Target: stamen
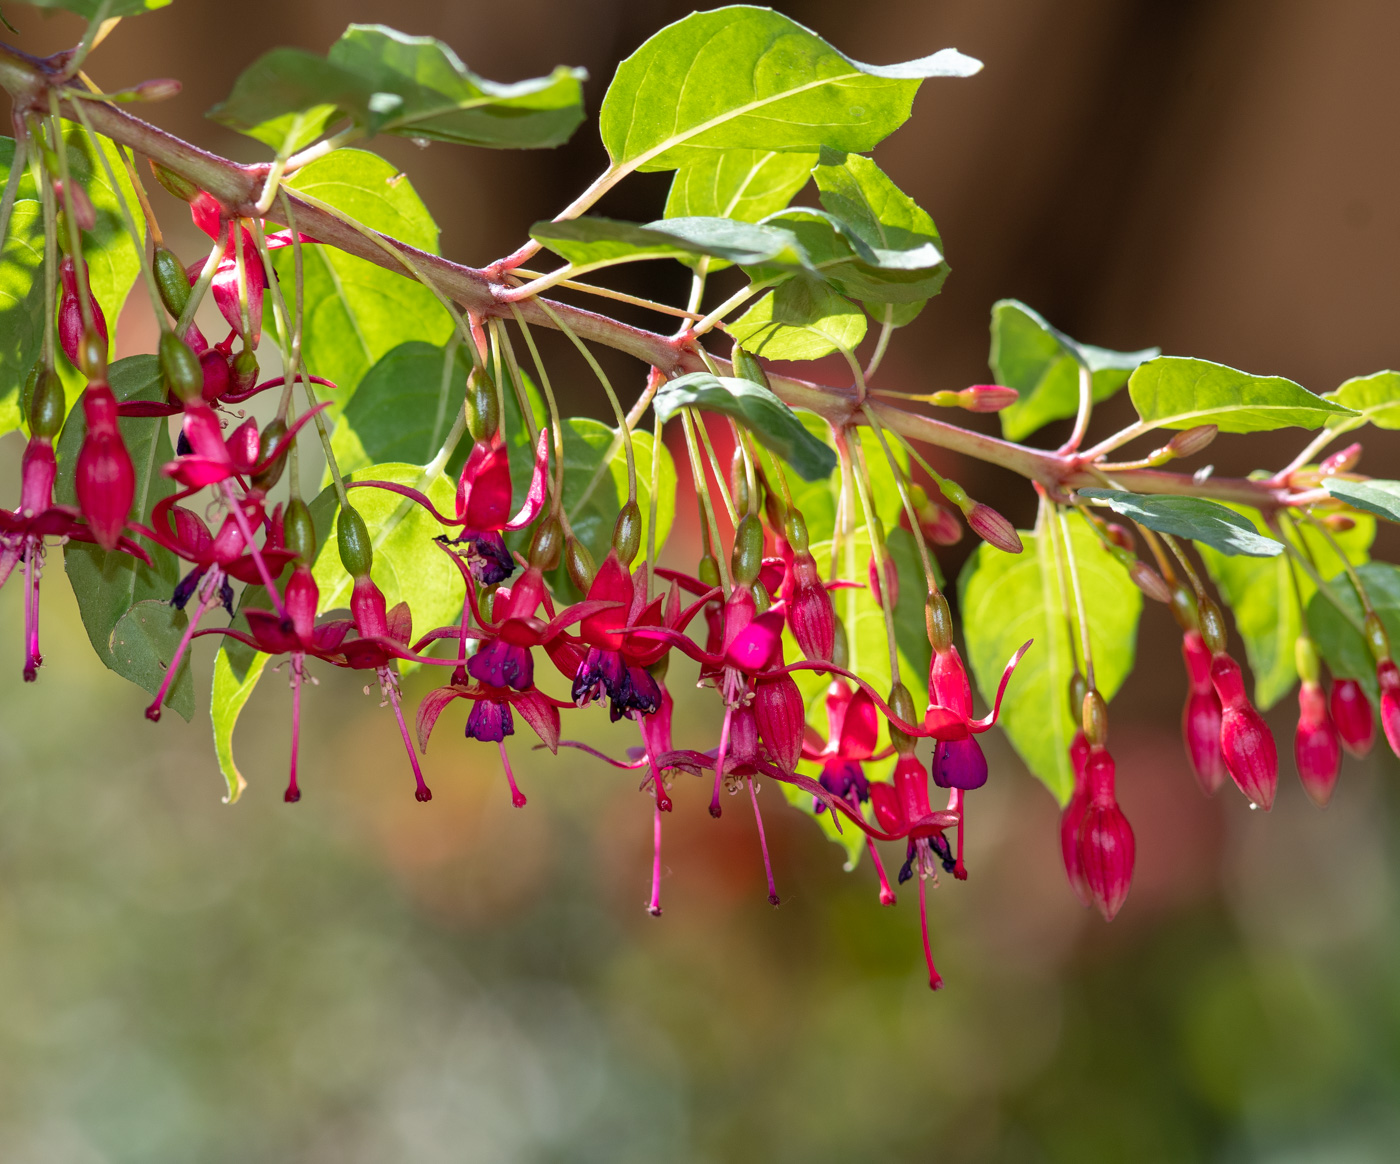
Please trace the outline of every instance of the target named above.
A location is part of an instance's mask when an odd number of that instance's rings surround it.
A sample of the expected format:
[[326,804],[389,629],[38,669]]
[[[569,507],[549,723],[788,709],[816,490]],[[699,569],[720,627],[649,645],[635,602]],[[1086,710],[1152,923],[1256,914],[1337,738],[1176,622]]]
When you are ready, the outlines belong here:
[[24,680],[31,683],[37,679],[37,669],[42,663],[38,640],[38,576],[39,572],[36,562],[40,550],[32,541],[25,556],[25,622],[26,656],[24,671]]
[[762,820],[757,801],[754,781],[750,778],[747,782],[754,811],[769,891],[768,899],[771,905],[776,906],[780,905],[780,899],[777,893]]
[[929,984],[931,990],[938,990],[944,985],[943,980],[936,969],[933,958],[928,933],[926,906],[926,893],[925,878],[921,875],[919,879],[919,895],[920,919],[923,947],[929,974]]
[[518,808],[523,807],[527,804],[527,799],[517,786],[503,740],[498,742],[503,768],[507,778],[511,792],[513,805]]
[[712,799],[709,806],[710,815],[717,819],[721,816],[720,795],[723,779],[724,767],[727,755],[732,712],[732,707],[727,702],[716,759],[715,778]]
[[295,803],[300,800],[301,794],[297,780],[301,686],[303,678],[303,655],[297,654],[292,658],[291,681],[293,702],[289,782],[283,798],[286,803]]
[[948,810],[957,813],[957,833],[955,865],[953,871],[955,878],[959,880],[967,880],[967,873],[963,859],[965,806],[963,789],[953,788],[950,792]]
[[652,891],[648,912],[655,917],[659,917],[663,914],[660,902],[662,821],[659,801],[654,810],[653,840],[654,848],[652,875]]
[[420,802],[429,802],[432,798],[432,793],[426,784],[403,716],[398,689],[394,677],[386,666],[378,669],[378,676],[382,690],[393,709],[413,770],[417,786],[414,798]]
[[154,723],[160,721],[162,705],[178,671],[185,652],[204,614],[214,605],[218,603],[219,584],[222,572],[216,567],[209,575],[200,591],[199,601],[194,617],[190,619],[167,668],[155,697],[145,711],[146,718]]

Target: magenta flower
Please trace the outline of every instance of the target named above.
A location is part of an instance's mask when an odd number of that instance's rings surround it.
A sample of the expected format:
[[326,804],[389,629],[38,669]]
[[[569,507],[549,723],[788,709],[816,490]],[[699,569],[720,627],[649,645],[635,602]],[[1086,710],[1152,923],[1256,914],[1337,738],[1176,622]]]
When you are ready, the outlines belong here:
[[1211,654],[1198,631],[1188,630],[1183,634],[1182,651],[1188,672],[1189,690],[1182,717],[1182,732],[1188,758],[1202,791],[1208,795],[1215,795],[1226,777],[1227,769],[1222,748],[1222,715],[1221,702],[1211,678]]
[[1342,746],[1352,755],[1362,759],[1368,754],[1375,741],[1374,713],[1369,698],[1360,683],[1353,679],[1338,679],[1333,682],[1330,697],[1330,712],[1339,734]]
[[1129,891],[1135,860],[1135,839],[1132,829],[1117,803],[1114,784],[1115,766],[1105,747],[1090,747],[1085,763],[1088,801],[1077,835],[1078,860],[1089,895],[1106,920],[1111,921],[1121,907]]
[[1328,711],[1327,695],[1319,683],[1303,680],[1299,690],[1299,720],[1295,731],[1294,746],[1295,761],[1301,782],[1310,799],[1320,808],[1327,805],[1335,788],[1341,765],[1341,739]]

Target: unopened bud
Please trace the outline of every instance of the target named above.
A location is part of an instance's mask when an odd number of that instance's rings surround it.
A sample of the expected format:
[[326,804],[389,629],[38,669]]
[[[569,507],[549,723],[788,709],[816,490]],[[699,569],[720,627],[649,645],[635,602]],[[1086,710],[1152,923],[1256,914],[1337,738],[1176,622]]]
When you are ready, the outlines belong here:
[[1369,752],[1374,743],[1375,735],[1374,715],[1370,700],[1361,684],[1354,679],[1340,679],[1333,683],[1329,703],[1331,716],[1337,727],[1342,744],[1350,754],[1363,759]]
[[1322,520],[1329,530],[1333,532],[1346,532],[1352,530],[1356,524],[1355,519],[1345,513],[1333,513],[1325,516]]
[[204,386],[204,373],[199,359],[188,345],[171,331],[166,331],[161,335],[158,348],[160,367],[165,384],[172,396],[185,403],[190,403],[202,399]]
[[1366,616],[1363,624],[1365,639],[1373,657],[1378,663],[1390,658],[1391,651],[1387,631],[1379,616],[1372,612]]
[[955,393],[958,405],[968,411],[979,413],[988,413],[1000,411],[1016,403],[1019,398],[1019,392],[1013,388],[997,385],[975,385]]
[[1218,605],[1209,596],[1202,594],[1197,597],[1197,606],[1199,629],[1208,650],[1215,656],[1225,650],[1227,639],[1227,633],[1222,613]]
[[1082,704],[1082,728],[1091,747],[1102,747],[1106,745],[1108,736],[1108,716],[1106,703],[1096,689],[1089,689]]
[[546,518],[536,527],[531,543],[528,556],[529,564],[543,571],[552,570],[558,565],[564,544],[564,536],[562,527],[558,520],[552,516]]
[[317,546],[313,520],[309,508],[300,497],[289,500],[283,519],[283,538],[286,548],[295,555],[303,565],[310,565],[315,559]]
[[952,644],[953,628],[951,613],[946,599],[940,591],[928,596],[925,606],[926,629],[931,646],[936,653],[941,654],[947,651]]
[[1180,431],[1173,436],[1166,446],[1175,457],[1182,458],[1191,456],[1202,451],[1212,443],[1218,434],[1218,426],[1214,424],[1204,424]]
[[40,365],[28,403],[27,419],[32,436],[51,438],[57,436],[62,427],[66,412],[66,397],[61,380],[54,370]]
[[182,89],[181,81],[173,78],[159,78],[142,82],[129,91],[129,100],[148,102],[156,102],[170,99],[178,95]]
[[162,246],[157,246],[154,251],[153,262],[154,277],[164,306],[173,318],[178,319],[182,314],[188,301],[190,289],[184,266],[170,250]]
[[[260,438],[258,457],[259,463],[266,462],[266,466],[251,476],[253,487],[266,494],[279,481],[285,469],[290,449],[290,443],[283,444],[288,433],[287,425],[279,418],[275,418],[263,428]],[[280,444],[284,445],[273,460],[268,460]]]
[[1267,811],[1271,808],[1277,788],[1277,749],[1271,733],[1245,694],[1240,667],[1227,653],[1216,651],[1211,662],[1211,677],[1222,708],[1221,747],[1228,773],[1251,803]]
[[625,566],[630,566],[640,549],[642,529],[642,520],[640,510],[635,500],[629,500],[623,506],[616,521],[613,537],[613,546],[621,563]]
[[765,372],[759,360],[745,349],[735,344],[731,354],[731,359],[735,376],[757,384],[765,388],[771,388]]
[[337,526],[338,549],[343,566],[350,575],[357,579],[368,576],[371,571],[373,560],[373,546],[366,524],[356,509],[344,504],[340,510]]
[[1012,524],[1002,515],[990,507],[980,502],[975,502],[965,514],[968,526],[980,537],[989,544],[1006,553],[1018,554],[1022,552],[1023,546],[1019,535]]
[[1129,569],[1130,579],[1146,596],[1161,603],[1170,605],[1172,601],[1172,592],[1156,569],[1137,559]]
[[54,192],[57,199],[66,211],[71,211],[73,218],[83,231],[93,231],[96,226],[96,213],[88,195],[81,185],[74,181],[65,183],[60,179],[54,182]]
[[730,479],[732,502],[736,513],[747,513],[750,508],[750,498],[746,459],[740,447],[736,446],[731,462]]
[[161,185],[175,197],[192,204],[202,193],[197,185],[152,159],[149,163],[154,176]]
[[794,554],[798,556],[808,553],[809,549],[809,536],[805,520],[801,512],[794,507],[789,507],[786,512],[782,528],[784,536]]
[[[902,682],[896,681],[892,686],[888,702],[891,709],[903,722],[913,725],[919,722],[911,694]],[[901,754],[911,753],[914,745],[910,736],[891,723],[889,727],[891,742]]]
[[591,587],[596,571],[596,566],[590,552],[584,544],[575,537],[569,536],[564,541],[564,560],[567,573],[577,589],[585,595]]
[[1351,445],[1331,455],[1322,461],[1319,467],[1319,475],[1328,476],[1351,471],[1359,462],[1362,452],[1362,445],[1358,442]]
[[1102,526],[1102,532],[1107,541],[1126,551],[1134,552],[1136,547],[1136,541],[1132,531],[1120,523],[1108,522]]
[[717,560],[711,553],[706,553],[700,560],[697,571],[697,578],[709,588],[719,587],[721,581]]
[[749,586],[758,578],[762,565],[764,542],[762,525],[755,515],[746,515],[740,521],[735,533],[733,551],[731,557],[731,572],[734,582],[738,585]]
[[1317,682],[1305,678],[1299,690],[1299,719],[1295,730],[1294,747],[1295,762],[1301,783],[1310,799],[1320,808],[1325,807],[1331,798],[1340,771],[1342,754],[1339,734],[1328,713],[1326,695]]
[[245,393],[255,386],[259,372],[259,366],[255,353],[246,346],[234,357],[230,366],[231,376],[231,390],[238,393]]
[[489,441],[499,429],[500,419],[499,405],[495,386],[480,369],[474,368],[468,376],[466,397],[468,428],[474,441],[480,443]]

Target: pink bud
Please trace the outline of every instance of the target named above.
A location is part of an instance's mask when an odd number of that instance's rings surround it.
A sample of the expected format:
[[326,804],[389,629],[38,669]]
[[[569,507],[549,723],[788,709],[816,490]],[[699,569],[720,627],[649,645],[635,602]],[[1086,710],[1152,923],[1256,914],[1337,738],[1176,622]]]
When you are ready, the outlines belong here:
[[1136,542],[1131,530],[1119,523],[1109,522],[1104,525],[1104,533],[1110,543],[1130,552],[1135,552]]
[[22,459],[22,482],[20,512],[29,517],[45,511],[53,506],[53,487],[56,476],[56,460],[51,438],[44,436],[34,436],[28,442]]
[[181,91],[182,85],[178,79],[170,78],[158,78],[143,82],[134,87],[132,94],[134,99],[149,102],[166,100],[178,95]]
[[956,394],[960,407],[972,412],[986,413],[999,411],[1016,403],[1019,398],[1019,392],[1013,388],[997,385],[975,385],[960,391]]
[[1089,798],[1086,771],[1089,746],[1083,730],[1078,730],[1071,743],[1069,753],[1075,780],[1074,791],[1061,816],[1060,827],[1061,854],[1069,884],[1082,904],[1087,907],[1092,900],[1081,862],[1078,844],[1078,833],[1089,805]]
[[1375,737],[1375,727],[1372,706],[1364,689],[1358,681],[1351,679],[1334,680],[1330,695],[1330,713],[1339,735],[1343,747],[1352,755],[1358,758],[1366,757],[1373,745]]
[[83,405],[88,428],[75,465],[75,487],[81,509],[98,544],[108,551],[115,549],[130,512],[135,492],[134,469],[118,428],[116,402],[108,384],[93,381],[84,392]]
[[963,535],[963,527],[957,516],[950,510],[929,499],[918,511],[918,517],[921,529],[927,539],[937,545],[950,546],[960,541]]
[[835,643],[835,612],[831,596],[822,584],[816,563],[809,552],[795,557],[789,571],[792,582],[792,592],[786,607],[787,624],[805,657],[810,660],[830,660]]
[[1277,751],[1272,735],[1246,696],[1240,666],[1224,651],[1214,655],[1211,664],[1211,677],[1222,706],[1221,746],[1227,770],[1236,784],[1253,804],[1267,811],[1271,808],[1277,786]]
[[[878,606],[884,606],[883,591],[887,588],[890,608],[897,606],[899,593],[897,567],[892,557],[887,556],[884,560],[882,570],[877,568],[877,558],[873,552],[868,562],[868,576],[869,588]],[[884,587],[880,581],[883,573]]]
[[1190,685],[1182,719],[1182,732],[1188,758],[1199,785],[1206,795],[1214,795],[1222,785],[1227,773],[1224,757],[1221,748],[1221,705],[1210,676],[1210,654],[1198,631],[1190,630],[1183,635],[1182,652],[1186,663]]
[[86,192],[79,183],[73,183],[67,187],[61,179],[54,182],[54,194],[60,206],[67,210],[68,199],[71,198],[74,219],[83,231],[93,231],[96,225],[96,217],[94,208]]
[[1179,432],[1171,438],[1166,447],[1177,457],[1188,457],[1203,450],[1212,443],[1218,434],[1218,425],[1206,424],[1193,427]]
[[292,621],[297,637],[304,643],[309,643],[312,639],[319,596],[319,590],[310,569],[305,564],[298,564],[287,583],[284,594],[284,605]]
[[1294,748],[1296,766],[1305,791],[1319,808],[1326,806],[1334,790],[1341,766],[1341,747],[1339,735],[1328,714],[1326,694],[1318,683],[1303,681],[1299,691],[1299,719],[1295,733]]
[[1144,562],[1137,559],[1129,569],[1130,579],[1147,597],[1164,604],[1170,604],[1172,599],[1171,590],[1158,572]]
[[799,688],[791,675],[782,674],[771,678],[760,679],[755,686],[754,714],[759,735],[776,765],[786,772],[793,772],[801,756],[805,722],[805,708]]
[[1362,446],[1358,441],[1324,459],[1319,466],[1319,473],[1323,476],[1329,476],[1337,473],[1350,471],[1358,464],[1362,453]]
[[[58,315],[58,327],[60,346],[71,362],[77,367],[81,367],[79,356],[84,330],[74,259],[66,257],[60,262],[60,275],[62,286]],[[94,296],[90,298],[94,327],[105,347],[109,335],[105,318],[100,305]]]
[[1135,862],[1135,839],[1132,829],[1117,803],[1114,788],[1114,762],[1104,747],[1091,748],[1086,764],[1086,777],[1089,793],[1089,803],[1078,831],[1077,842],[1078,856],[1090,896],[1105,919],[1111,921],[1121,907],[1129,891]]
[[1384,658],[1377,664],[1377,676],[1381,691],[1381,721],[1383,730],[1393,752],[1400,757],[1400,670],[1390,658]]
[[982,539],[1003,552],[1018,554],[1022,552],[1023,547],[1017,531],[1008,520],[995,510],[980,502],[975,502],[965,515],[968,526]]
[[362,637],[382,637],[388,634],[387,602],[384,596],[369,575],[365,575],[355,578],[350,601],[350,607],[356,628]]

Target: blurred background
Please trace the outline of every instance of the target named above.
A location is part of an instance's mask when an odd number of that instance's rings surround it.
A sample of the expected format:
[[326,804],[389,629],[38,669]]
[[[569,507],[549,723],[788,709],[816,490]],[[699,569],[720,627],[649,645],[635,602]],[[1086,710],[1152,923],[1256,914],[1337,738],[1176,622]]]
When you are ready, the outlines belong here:
[[[43,681],[22,685],[19,586],[0,600],[0,1161],[367,1161],[1365,1161],[1394,1159],[1400,1138],[1400,806],[1393,755],[1347,761],[1336,799],[1319,814],[1295,784],[1288,699],[1272,718],[1283,756],[1278,806],[1265,818],[1231,791],[1205,802],[1187,770],[1176,726],[1185,689],[1173,623],[1160,609],[1144,618],[1137,671],[1112,707],[1121,799],[1139,835],[1138,872],[1128,904],[1111,927],[1077,907],[1058,863],[1055,805],[1001,740],[990,744],[994,778],[974,800],[968,880],[931,895],[933,942],[947,990],[927,992],[912,896],[882,911],[867,862],[850,875],[807,818],[769,803],[766,819],[784,905],[768,907],[752,820],[745,811],[710,820],[698,785],[679,784],[665,839],[664,918],[647,916],[651,808],[630,777],[588,760],[517,755],[529,808],[513,811],[494,756],[442,732],[424,762],[436,798],[418,806],[392,718],[348,676],[328,675],[306,701],[302,804],[282,804],[290,703],[282,681],[263,682],[242,718],[237,745],[251,788],[226,808],[206,721],[145,723],[142,693],[100,668],[52,557],[45,592]],[[880,385],[927,392],[985,380],[988,309],[997,297],[1018,296],[1082,341],[1208,358],[1322,390],[1396,363],[1400,228],[1397,210],[1400,6],[1377,0],[890,0],[867,4],[777,3],[858,60],[889,63],[952,45],[987,62],[976,79],[926,83],[909,125],[879,149],[878,160],[937,220],[954,271],[943,294],[895,342]],[[241,0],[182,0],[118,28],[91,63],[106,88],[174,74],[186,88],[151,119],[214,150],[255,161],[260,147],[202,119],[256,54],[281,43],[323,51],[351,20],[445,38],[475,70],[502,82],[584,64],[594,113],[617,61],[690,5],[654,0]],[[376,141],[409,175],[437,217],[445,254],[479,264],[507,251],[602,168],[595,128],[554,153],[512,155]],[[1028,524],[1030,491],[992,469],[942,460],[972,493]],[[1212,447],[1221,473],[1282,463],[1302,441],[1290,433]],[[76,41],[77,22],[7,3],[22,48],[45,53]],[[628,181],[602,210],[642,221],[660,213],[669,175]],[[715,702],[689,694],[678,709],[678,745],[702,745],[715,728]],[[1393,476],[1395,434],[1368,434],[1366,469]],[[679,290],[679,274],[651,271],[629,285],[656,295]],[[575,728],[601,747],[629,743],[582,715]],[[595,387],[579,381],[575,410],[603,415]],[[167,210],[169,232],[193,255],[195,233]],[[1122,398],[1095,419],[1108,432],[1129,414]],[[10,481],[21,449],[14,436],[0,449]],[[943,560],[956,573],[968,542]]]

